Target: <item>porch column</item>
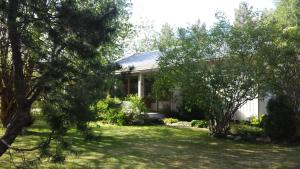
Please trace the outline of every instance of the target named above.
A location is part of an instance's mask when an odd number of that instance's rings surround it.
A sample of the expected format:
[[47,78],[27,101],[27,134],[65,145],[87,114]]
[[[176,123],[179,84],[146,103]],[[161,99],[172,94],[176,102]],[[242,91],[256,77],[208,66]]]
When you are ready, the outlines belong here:
[[144,75],[141,73],[139,73],[138,78],[138,95],[141,99],[142,98],[144,97]]

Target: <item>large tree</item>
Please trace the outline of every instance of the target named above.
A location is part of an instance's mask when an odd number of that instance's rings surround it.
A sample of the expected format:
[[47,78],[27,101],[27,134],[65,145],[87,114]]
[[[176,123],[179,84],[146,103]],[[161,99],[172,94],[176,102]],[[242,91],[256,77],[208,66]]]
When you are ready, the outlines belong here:
[[[103,66],[108,62],[103,56],[109,49],[109,44],[114,44],[118,40],[117,36],[122,34],[123,28],[128,28],[126,21],[128,19],[127,12],[128,3],[124,0],[91,1],[89,0],[78,1],[74,0],[64,0],[60,1],[50,0],[0,0],[0,29],[1,33],[0,68],[1,121],[6,128],[5,132],[0,141],[0,157],[9,148],[24,127],[31,125],[33,121],[31,110],[32,104],[38,99],[55,102],[58,106],[62,114],[67,113],[70,118],[74,116],[72,112],[77,112],[75,116],[72,120],[82,119],[79,113],[80,110],[75,110],[75,105],[84,107],[87,111],[89,102],[85,106],[76,97],[89,94],[87,90],[81,90],[81,87],[91,85],[91,80],[103,87],[104,82],[95,80],[96,76],[104,77],[106,73],[111,72]],[[57,103],[63,98],[68,100],[64,107]],[[47,117],[52,116],[48,112],[44,112]],[[60,98],[55,98],[63,95],[67,96]],[[88,112],[82,111],[83,115]],[[87,122],[90,118],[85,119]]]
[[261,34],[264,29],[257,24],[257,16],[247,5],[242,4],[240,10],[242,10],[238,16],[238,22],[232,26],[221,13],[217,14],[219,21],[209,30],[199,23],[187,28],[180,28],[175,35],[171,36],[174,41],[161,41],[161,49],[163,56],[160,61],[160,80],[164,81],[174,88],[180,88],[184,99],[189,101],[191,106],[197,106],[202,110],[206,112],[212,134],[219,136],[226,134],[230,128],[230,123],[238,109],[248,101],[258,97],[258,86],[257,77],[258,73],[256,69],[256,51],[262,41],[257,35]]
[[283,0],[278,2],[277,7],[275,11],[266,15],[263,19],[262,23],[267,26],[269,31],[268,36],[268,42],[261,46],[262,50],[260,51],[261,57],[260,66],[261,73],[264,80],[263,84],[266,92],[271,93],[278,96],[283,95],[287,96],[293,110],[299,114],[300,100],[300,56],[299,50],[300,46],[299,39],[300,41],[300,26],[299,28],[300,20],[300,0],[289,0],[283,1]]

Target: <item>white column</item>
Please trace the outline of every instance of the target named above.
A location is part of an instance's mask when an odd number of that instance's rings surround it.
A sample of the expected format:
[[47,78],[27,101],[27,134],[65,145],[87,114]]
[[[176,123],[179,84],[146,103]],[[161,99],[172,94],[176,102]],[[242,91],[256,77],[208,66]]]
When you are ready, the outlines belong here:
[[139,73],[138,78],[138,95],[141,99],[142,98],[144,97],[144,75],[141,73]]

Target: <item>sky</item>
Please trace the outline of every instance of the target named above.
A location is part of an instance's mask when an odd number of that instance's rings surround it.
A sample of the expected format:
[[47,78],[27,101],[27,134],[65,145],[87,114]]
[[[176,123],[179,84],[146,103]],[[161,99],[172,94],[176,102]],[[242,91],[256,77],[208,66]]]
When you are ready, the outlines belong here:
[[175,27],[185,27],[196,22],[198,20],[205,23],[208,27],[212,26],[215,21],[215,13],[218,11],[223,11],[230,21],[233,21],[234,17],[234,9],[238,8],[240,2],[244,1],[251,5],[255,9],[261,10],[275,8],[273,0],[132,0],[132,11],[131,22],[136,23],[146,22],[153,25],[155,30],[159,31],[163,24],[167,23]]

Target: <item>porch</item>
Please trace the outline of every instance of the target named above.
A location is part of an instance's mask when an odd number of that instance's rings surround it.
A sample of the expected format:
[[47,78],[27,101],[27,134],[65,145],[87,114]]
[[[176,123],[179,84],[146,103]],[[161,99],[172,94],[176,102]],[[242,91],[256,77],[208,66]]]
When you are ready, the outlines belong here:
[[177,110],[176,105],[172,99],[168,100],[160,100],[157,98],[157,94],[153,91],[153,87],[154,81],[155,72],[134,72],[136,73],[132,73],[124,75],[121,79],[122,83],[122,88],[124,95],[135,94],[139,95],[137,96],[141,98],[142,98],[146,106],[149,110],[151,112],[166,112],[175,111]]

